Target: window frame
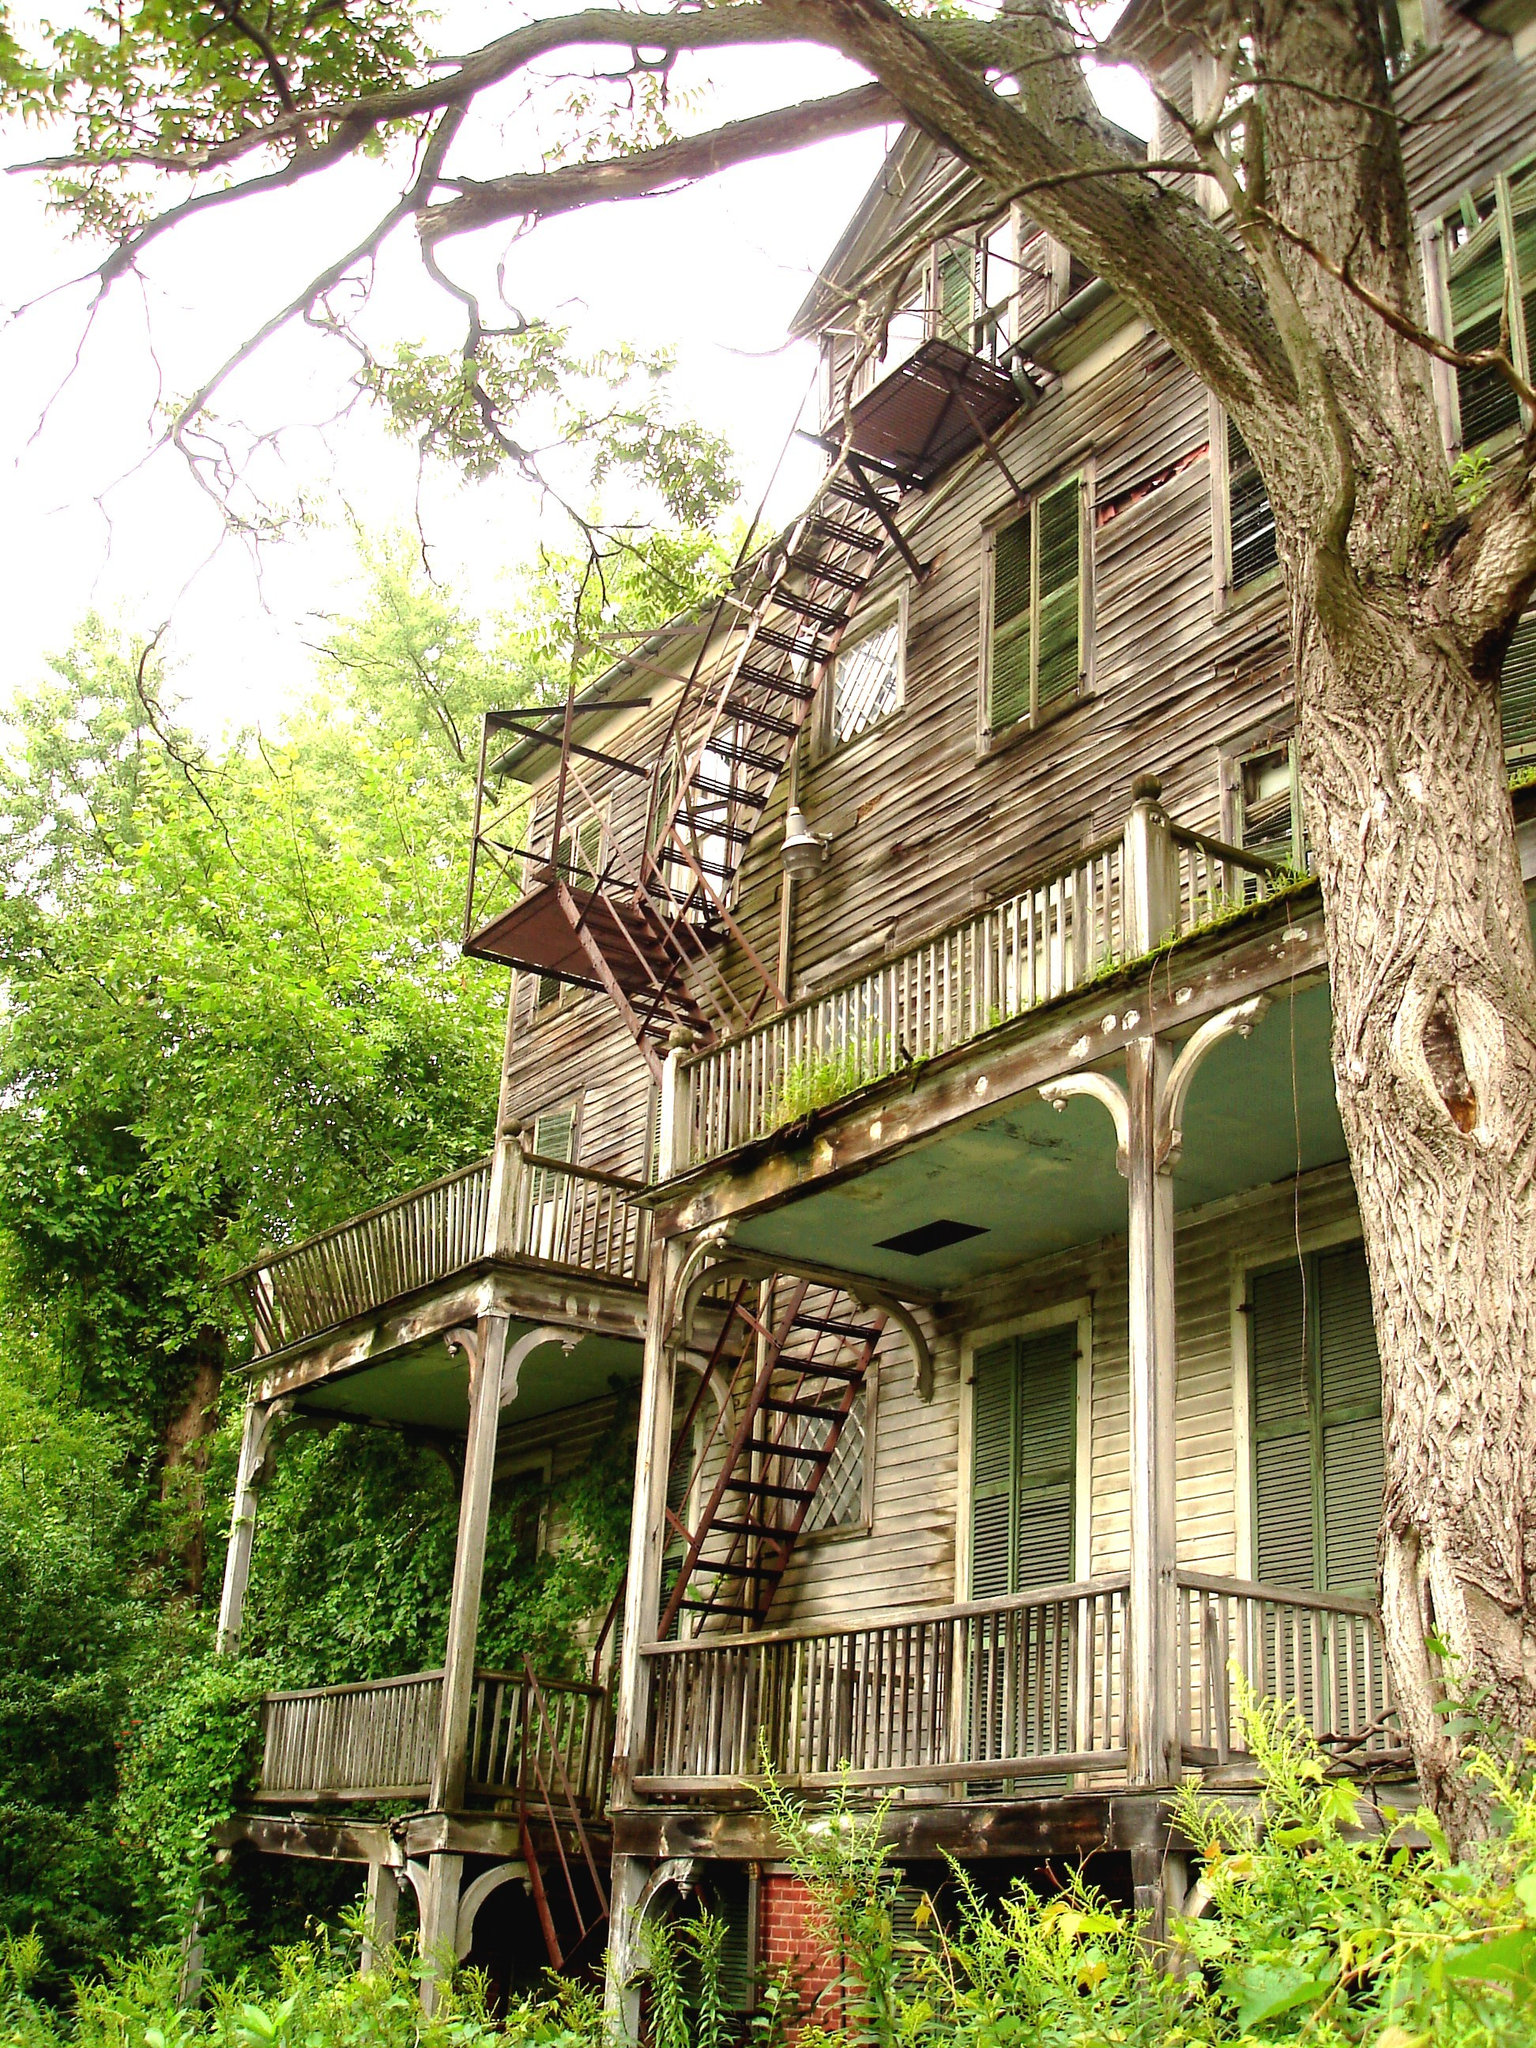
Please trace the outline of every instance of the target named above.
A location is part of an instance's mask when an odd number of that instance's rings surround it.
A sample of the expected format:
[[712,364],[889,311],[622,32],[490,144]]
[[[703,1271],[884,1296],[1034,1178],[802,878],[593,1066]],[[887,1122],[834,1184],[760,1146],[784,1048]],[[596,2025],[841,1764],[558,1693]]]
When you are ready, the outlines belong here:
[[[595,991],[579,984],[530,971],[533,992],[529,1014],[530,1022],[536,1024]],[[576,828],[578,850],[582,829],[594,821],[598,829],[598,857],[600,865],[612,844],[611,823],[611,796],[605,795],[596,811],[583,805]],[[535,862],[552,861],[555,850],[553,839],[554,808],[552,803],[548,819],[536,819],[529,840],[548,838],[547,850],[531,857]],[[548,982],[552,992],[546,995],[543,990]]]
[[[1498,244],[1502,252],[1507,308],[1516,237],[1511,188],[1521,175],[1536,176],[1536,158],[1527,147],[1511,164],[1464,183],[1422,228],[1420,239],[1429,326],[1439,339],[1454,345],[1455,335],[1450,272],[1454,255],[1447,227],[1463,208],[1485,192],[1492,191],[1495,205],[1488,219],[1498,221]],[[1461,420],[1460,389],[1454,365],[1434,363],[1433,384],[1448,453],[1453,456],[1476,451],[1496,458],[1530,430],[1531,422],[1524,402],[1517,400],[1519,421],[1467,449]],[[1516,369],[1529,381],[1536,354],[1536,338],[1523,312],[1523,296],[1536,296],[1536,275],[1527,294],[1521,294],[1519,277],[1515,275],[1509,352]]]
[[[815,763],[858,746],[872,734],[883,730],[906,709],[907,655],[910,587],[904,582],[891,596],[872,601],[865,615],[854,613],[848,636],[840,643],[832,661],[826,688],[818,693],[819,700],[813,720],[811,757]],[[896,696],[891,708],[844,740],[835,736],[837,664],[863,642],[886,630],[893,622],[897,627]]]
[[[983,757],[1013,744],[1025,734],[1045,729],[1092,696],[1094,684],[1094,596],[1093,555],[1095,466],[1092,451],[1085,451],[1052,472],[1029,490],[1025,506],[1015,497],[985,526],[980,581],[980,655],[977,701],[977,753]],[[1076,686],[1041,711],[1038,700],[1039,640],[1039,508],[1048,496],[1075,480],[1078,488],[1078,673]],[[1028,515],[1031,522],[1030,610],[1031,668],[1028,710],[1002,725],[994,725],[991,712],[995,631],[994,612],[997,549],[1000,537]]]
[[[1234,1531],[1237,1577],[1253,1581],[1257,1580],[1258,1530],[1257,1443],[1254,1425],[1254,1373],[1251,1301],[1254,1279],[1295,1263],[1298,1256],[1312,1264],[1321,1256],[1363,1244],[1361,1220],[1357,1214],[1305,1230],[1282,1246],[1275,1245],[1262,1252],[1246,1249],[1233,1255],[1231,1264],[1232,1406],[1235,1501]],[[1314,1362],[1309,1351],[1309,1371]]]
[[[871,1535],[874,1525],[877,1432],[880,1403],[881,1358],[878,1349],[868,1369],[859,1397],[864,1405],[861,1420],[863,1434],[860,1477],[856,1516],[847,1521],[803,1529],[796,1540],[797,1545],[833,1542]],[[818,1485],[818,1495],[825,1478],[824,1474]]]
[[1230,844],[1241,849],[1246,845],[1242,773],[1246,764],[1260,756],[1288,748],[1291,783],[1292,821],[1292,859],[1297,873],[1309,872],[1311,857],[1306,835],[1294,720],[1288,716],[1285,720],[1257,730],[1222,746],[1223,833]]

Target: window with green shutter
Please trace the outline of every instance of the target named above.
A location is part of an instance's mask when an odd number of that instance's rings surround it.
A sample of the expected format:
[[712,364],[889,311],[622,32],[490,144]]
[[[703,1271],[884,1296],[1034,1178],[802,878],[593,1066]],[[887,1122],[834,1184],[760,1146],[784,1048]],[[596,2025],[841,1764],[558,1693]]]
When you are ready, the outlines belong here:
[[1380,1370],[1363,1248],[1359,1244],[1315,1253],[1251,1277],[1248,1302],[1255,1567],[1258,1580],[1276,1586],[1370,1596],[1374,1591],[1383,1473]]
[[1077,1326],[1073,1323],[978,1348],[974,1358],[971,1499],[971,1598],[985,1600],[1072,1578],[1075,1491]]
[[1075,475],[1041,494],[1023,514],[995,534],[992,553],[990,641],[987,687],[987,724],[993,732],[1044,714],[1077,694],[1083,673],[1083,480]]
[[935,297],[936,326],[940,338],[969,352],[974,346],[977,253],[973,245],[956,243],[939,248],[936,259]]
[[[552,857],[552,863],[560,880],[577,887],[591,887],[602,867],[602,820],[590,812],[571,829],[563,830]],[[555,976],[540,975],[536,985],[535,1010],[544,1009],[559,1001],[567,985]]]
[[[1444,223],[1451,338],[1457,349],[1470,353],[1504,347],[1519,374],[1530,375],[1532,342],[1536,340],[1536,165],[1527,165],[1510,175],[1501,175],[1488,187],[1465,196]],[[1522,423],[1520,402],[1508,383],[1493,367],[1459,367],[1455,373],[1462,449],[1473,450],[1518,431]]]

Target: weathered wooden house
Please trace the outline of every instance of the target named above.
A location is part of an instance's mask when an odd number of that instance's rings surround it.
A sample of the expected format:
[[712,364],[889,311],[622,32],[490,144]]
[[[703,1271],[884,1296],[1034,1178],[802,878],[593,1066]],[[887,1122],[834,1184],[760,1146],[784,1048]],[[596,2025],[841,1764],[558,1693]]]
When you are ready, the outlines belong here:
[[[370,1769],[430,1808],[368,1855],[425,1860],[434,1931],[464,1924],[457,1888],[529,1860],[479,1760],[492,1713],[473,1670],[474,1548],[514,1349],[532,1412],[576,1413],[621,1354],[641,1376],[639,1452],[608,1797],[615,1955],[622,1974],[646,1913],[683,1894],[716,1898],[756,1964],[794,1957],[800,1901],[748,1780],[765,1765],[812,1800],[840,1782],[892,1800],[887,1824],[909,1868],[955,1853],[1000,1875],[1080,1856],[1154,1909],[1177,1881],[1162,1810],[1181,1773],[1245,1780],[1232,1674],[1295,1702],[1343,1766],[1403,1775],[1374,1603],[1382,1397],[1357,1212],[1333,1091],[1328,975],[1299,799],[1283,604],[1264,489],[1237,433],[1163,342],[1016,208],[988,221],[966,169],[906,132],[799,315],[822,349],[826,480],[793,528],[750,556],[716,609],[657,633],[561,711],[488,718],[467,945],[514,968],[499,1148],[458,1209],[431,1191],[393,1206],[408,1270],[368,1263],[378,1218],[345,1226],[347,1280],[308,1287],[303,1247],[255,1277],[263,1333],[245,1476],[274,1402],[422,1411],[467,1435],[463,1532],[446,1673],[400,1681],[432,1700],[410,1770],[377,1713],[270,1702],[265,1805],[337,1797],[327,1771],[284,1763],[283,1732],[343,1722],[382,1744]],[[1518,364],[1536,343],[1536,65],[1527,15],[1402,0],[1388,23],[1433,322],[1474,347],[1506,321]],[[1528,424],[1503,385],[1436,369],[1448,447],[1492,452]],[[1208,70],[1171,7],[1133,4],[1119,31],[1185,106],[1199,105]],[[1510,650],[1504,706],[1512,772],[1536,758],[1536,624]]]

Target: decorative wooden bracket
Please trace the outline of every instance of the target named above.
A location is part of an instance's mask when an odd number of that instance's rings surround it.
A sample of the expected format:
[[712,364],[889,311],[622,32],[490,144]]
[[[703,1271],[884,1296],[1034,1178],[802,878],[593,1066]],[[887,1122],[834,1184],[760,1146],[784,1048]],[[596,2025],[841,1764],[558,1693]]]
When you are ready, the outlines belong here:
[[934,1386],[934,1364],[927,1338],[908,1307],[869,1278],[799,1261],[788,1262],[772,1254],[735,1247],[693,1276],[689,1284],[690,1298],[684,1301],[687,1319],[679,1322],[686,1333],[702,1290],[723,1274],[732,1273],[751,1278],[767,1279],[777,1275],[840,1288],[861,1308],[881,1310],[905,1335],[914,1360],[916,1392],[923,1403],[931,1402]]
[[1099,1101],[1109,1113],[1114,1123],[1117,1144],[1116,1167],[1123,1178],[1129,1175],[1129,1104],[1124,1090],[1109,1077],[1093,1071],[1086,1071],[1043,1084],[1038,1091],[1041,1098],[1059,1113],[1063,1112],[1067,1100],[1074,1097],[1086,1097]]
[[[1247,1039],[1274,999],[1269,993],[1261,993],[1212,1016],[1193,1033],[1172,1065],[1156,1106],[1154,1162],[1157,1172],[1170,1172],[1181,1156],[1183,1139],[1182,1117],[1195,1074],[1215,1045],[1233,1034]],[[1072,1097],[1088,1097],[1102,1103],[1114,1121],[1117,1142],[1116,1165],[1122,1177],[1129,1177],[1129,1100],[1119,1083],[1091,1069],[1042,1084],[1039,1097],[1060,1112]]]

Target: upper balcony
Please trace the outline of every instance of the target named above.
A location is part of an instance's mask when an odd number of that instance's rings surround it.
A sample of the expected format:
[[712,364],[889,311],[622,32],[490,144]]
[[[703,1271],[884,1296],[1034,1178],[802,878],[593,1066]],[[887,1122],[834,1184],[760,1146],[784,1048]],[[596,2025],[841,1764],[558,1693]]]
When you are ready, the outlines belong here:
[[631,1378],[638,1370],[650,1247],[650,1218],[632,1203],[642,1184],[610,1173],[533,1153],[509,1137],[491,1155],[264,1259],[232,1277],[253,1323],[259,1399],[295,1393],[332,1408],[420,1426],[462,1429],[467,1408],[464,1363],[444,1350],[443,1336],[487,1313],[506,1313],[519,1328],[551,1324],[580,1332],[579,1348],[551,1374],[528,1374],[525,1396],[533,1396],[533,1378],[550,1379],[537,1405],[558,1406],[604,1393],[615,1370]]
[[[773,1014],[757,1026],[679,1062],[676,1174],[695,1170],[770,1138],[897,1074],[910,1075],[976,1041],[1268,899],[1289,877],[1282,862],[1171,823],[1153,807],[1151,844],[1147,835],[1148,805],[1135,806],[1122,833],[1089,847],[987,908],[954,922],[868,969]],[[1149,891],[1149,859],[1159,870]]]

